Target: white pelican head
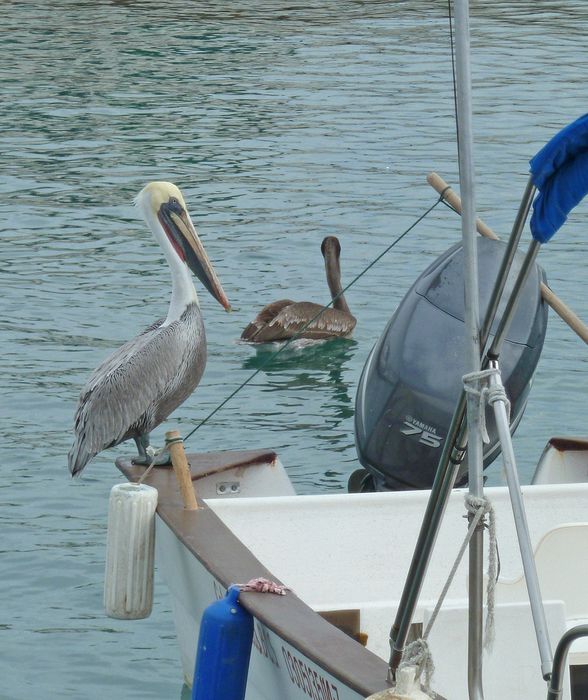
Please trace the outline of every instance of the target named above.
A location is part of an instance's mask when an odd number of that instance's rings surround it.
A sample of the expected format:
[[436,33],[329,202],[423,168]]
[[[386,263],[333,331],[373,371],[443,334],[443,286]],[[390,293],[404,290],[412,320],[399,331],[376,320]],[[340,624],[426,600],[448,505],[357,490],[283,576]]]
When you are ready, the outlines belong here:
[[145,220],[162,246],[172,257],[177,256],[181,262],[188,266],[210,293],[226,310],[230,310],[230,305],[188,213],[184,198],[179,188],[171,182],[154,181],[147,184],[136,197],[135,203],[139,208]]

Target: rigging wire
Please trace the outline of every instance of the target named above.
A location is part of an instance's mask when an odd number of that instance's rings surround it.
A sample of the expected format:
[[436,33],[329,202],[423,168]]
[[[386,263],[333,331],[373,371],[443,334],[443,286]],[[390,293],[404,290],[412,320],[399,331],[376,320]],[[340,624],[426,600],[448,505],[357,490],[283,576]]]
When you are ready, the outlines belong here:
[[184,439],[184,443],[201,427],[205,424],[239,392],[247,385],[281,353],[303,334],[303,332],[312,324],[342,295],[349,289],[412,230],[441,203],[443,203],[444,191],[433,205],[432,205],[422,214],[402,233],[354,278],[327,304],[298,331],[277,350],[273,353],[249,376],[188,433]]
[[457,88],[456,65],[455,48],[453,26],[452,5],[451,7],[452,0],[448,0],[448,14],[447,16],[449,28],[450,48],[452,71],[452,79],[455,123],[456,143],[457,147],[458,165],[460,161],[459,156],[460,140],[459,136],[460,132],[458,115],[457,96]]

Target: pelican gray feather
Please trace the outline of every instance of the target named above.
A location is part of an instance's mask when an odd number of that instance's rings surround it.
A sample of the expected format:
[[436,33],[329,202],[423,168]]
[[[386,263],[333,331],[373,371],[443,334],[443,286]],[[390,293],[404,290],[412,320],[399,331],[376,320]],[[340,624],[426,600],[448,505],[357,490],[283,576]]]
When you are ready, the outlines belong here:
[[133,437],[139,450],[138,462],[148,462],[149,433],[187,399],[200,381],[206,364],[206,336],[197,297],[186,266],[190,267],[225,308],[229,308],[228,302],[194,229],[180,191],[170,183],[149,183],[136,199],[147,222],[162,246],[172,270],[172,298],[167,318],[158,321],[114,352],[93,372],[81,393],[74,421],[75,439],[69,454],[69,468],[72,474],[78,474],[93,457],[101,451]]
[[288,340],[297,334],[300,338],[319,340],[337,337],[347,337],[351,334],[356,324],[356,319],[351,313],[343,294],[341,285],[340,258],[341,245],[335,236],[328,236],[322,242],[321,249],[324,259],[327,280],[333,301],[333,307],[325,310],[316,318],[323,308],[320,304],[309,302],[297,302],[287,299],[278,300],[265,306],[242,333],[241,339],[250,342],[259,343]]

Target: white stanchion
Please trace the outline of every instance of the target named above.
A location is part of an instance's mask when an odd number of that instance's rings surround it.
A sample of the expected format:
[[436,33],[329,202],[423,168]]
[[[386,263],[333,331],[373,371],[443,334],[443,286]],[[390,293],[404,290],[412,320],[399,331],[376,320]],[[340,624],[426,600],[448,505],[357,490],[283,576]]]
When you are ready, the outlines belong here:
[[141,619],[149,616],[152,608],[153,590],[155,521],[158,493],[156,489],[144,484],[123,483],[114,486],[111,491],[109,504],[104,601],[107,616],[119,619]]

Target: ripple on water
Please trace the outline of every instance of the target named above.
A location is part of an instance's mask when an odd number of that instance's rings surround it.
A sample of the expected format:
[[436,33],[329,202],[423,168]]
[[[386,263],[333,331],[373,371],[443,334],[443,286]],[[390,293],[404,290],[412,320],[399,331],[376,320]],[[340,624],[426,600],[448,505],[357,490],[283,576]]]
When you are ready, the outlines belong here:
[[[341,238],[343,279],[349,281],[435,200],[423,178],[432,168],[456,183],[452,85],[445,8],[426,2],[347,2],[238,4],[97,0],[65,0],[52,6],[8,1],[0,71],[7,109],[0,111],[2,293],[0,307],[3,366],[0,411],[4,445],[11,459],[1,461],[0,508],[3,614],[0,623],[2,693],[12,700],[46,697],[126,700],[130,698],[184,698],[167,592],[158,581],[152,618],[130,624],[104,618],[101,599],[108,493],[119,478],[112,459],[130,449],[124,446],[96,458],[80,481],[69,480],[65,466],[76,396],[90,371],[107,353],[167,311],[170,278],[161,253],[130,204],[136,193],[149,179],[171,179],[183,188],[193,217],[235,310],[227,315],[204,291],[200,295],[209,342],[209,364],[202,385],[172,420],[186,432],[254,371],[262,369],[252,382],[187,443],[190,449],[273,447],[280,453],[300,493],[341,491],[357,465],[353,439],[354,392],[368,352],[413,279],[458,237],[458,220],[446,209],[438,208],[346,294],[359,323],[353,341],[293,349],[265,367],[267,350],[237,342],[241,331],[263,303],[282,297],[327,300],[320,243],[325,234]],[[581,1],[473,3],[472,36],[478,208],[500,235],[508,233],[527,178],[527,160],[559,126],[585,111],[585,37],[588,9]],[[553,316],[531,398],[514,443],[527,481],[548,434],[584,434],[585,347]],[[555,291],[586,319],[588,310],[582,284],[586,246],[580,209],[540,258]],[[501,481],[499,466],[489,469],[489,483]]]

